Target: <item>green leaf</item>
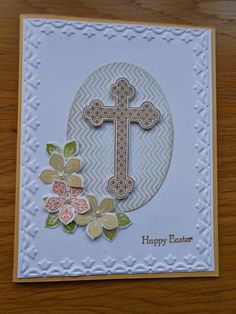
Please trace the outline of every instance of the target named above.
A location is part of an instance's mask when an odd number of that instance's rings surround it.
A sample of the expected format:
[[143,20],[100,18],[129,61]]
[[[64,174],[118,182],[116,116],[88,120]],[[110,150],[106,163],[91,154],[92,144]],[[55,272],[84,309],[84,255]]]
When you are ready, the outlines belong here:
[[58,213],[53,213],[55,214],[50,213],[47,218],[45,222],[45,227],[49,228],[53,228],[57,227],[60,223],[59,216],[58,218]]
[[112,211],[114,208],[114,200],[112,199],[106,198],[104,199],[103,199],[99,206],[100,210],[104,210],[104,209],[108,211]]
[[115,228],[111,230],[106,230],[108,229],[103,228],[103,234],[106,240],[107,239],[109,241],[115,240],[114,239],[117,235],[117,229]]
[[44,202],[47,200],[48,196],[44,196],[43,199]]
[[118,224],[120,228],[127,228],[130,224],[131,226],[131,221],[128,216],[123,213],[117,213],[116,215],[118,220]]
[[62,153],[61,147],[60,149],[58,146],[57,146],[51,143],[46,145],[46,149],[48,156],[50,156],[54,153],[56,152],[58,153]]
[[77,224],[73,221],[67,225],[62,224],[64,225],[63,226],[64,231],[69,233],[72,234],[74,233],[77,227]]
[[63,153],[65,158],[68,158],[76,155],[77,151],[77,148],[76,141],[73,141],[69,142],[65,145]]

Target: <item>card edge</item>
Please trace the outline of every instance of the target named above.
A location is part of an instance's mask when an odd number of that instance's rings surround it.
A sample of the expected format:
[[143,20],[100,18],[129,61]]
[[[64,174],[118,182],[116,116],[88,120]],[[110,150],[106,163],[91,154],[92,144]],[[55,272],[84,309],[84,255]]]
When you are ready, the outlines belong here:
[[[216,32],[215,27],[207,26],[200,26],[160,23],[148,23],[137,21],[132,21],[101,19],[97,19],[51,15],[37,14],[20,14],[20,25],[19,48],[19,63],[18,86],[18,98],[17,131],[17,147],[16,170],[15,206],[14,237],[14,250],[13,273],[13,282],[17,283],[28,282],[39,282],[43,281],[47,282],[54,281],[67,281],[98,280],[121,279],[132,279],[165,278],[176,278],[199,277],[219,277],[219,267],[218,222],[218,200],[217,177],[217,127],[216,92],[216,51],[215,42]],[[109,22],[116,25],[116,23],[131,24],[136,23],[144,25],[169,26],[173,26],[209,29],[211,32],[211,44],[212,66],[212,100],[213,130],[212,134],[213,138],[213,199],[214,241],[214,271],[198,272],[186,272],[188,273],[181,272],[177,273],[139,274],[96,275],[76,277],[50,277],[44,278],[40,277],[36,278],[20,278],[17,276],[18,272],[19,223],[19,219],[20,175],[20,157],[21,129],[22,94],[22,65],[23,45],[22,41],[23,35],[23,23],[25,19],[29,19],[31,18],[39,18],[46,19],[50,18],[87,21],[96,22],[94,21]]]

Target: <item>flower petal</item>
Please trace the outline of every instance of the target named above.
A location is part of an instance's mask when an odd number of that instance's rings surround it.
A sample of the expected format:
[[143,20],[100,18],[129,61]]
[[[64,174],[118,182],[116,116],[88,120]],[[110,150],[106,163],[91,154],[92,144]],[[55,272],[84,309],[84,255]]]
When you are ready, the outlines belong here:
[[65,196],[66,190],[66,184],[64,182],[60,181],[55,181],[52,188],[52,191],[58,195],[59,196]]
[[57,172],[53,170],[49,169],[45,169],[47,170],[43,170],[39,177],[44,184],[50,184],[54,181],[60,178],[59,177],[59,176]]
[[72,197],[77,197],[83,193],[84,189],[81,187],[75,188],[77,187],[71,187],[69,190],[70,193]]
[[50,212],[54,213],[58,211],[63,202],[63,199],[62,198],[54,197],[50,197],[52,198],[48,198],[45,203],[44,208]]
[[70,158],[67,162],[66,167],[65,165],[64,172],[67,174],[71,174],[79,171],[81,167],[80,160],[77,158]]
[[101,218],[101,222],[103,227],[108,230],[111,230],[117,227],[118,227],[118,222],[117,217],[113,214],[109,214],[108,213],[104,214]]
[[62,172],[64,168],[64,161],[62,156],[58,154],[53,154],[50,159],[49,162],[52,167],[58,172]]
[[91,214],[86,214],[80,215],[82,214],[78,214],[74,217],[76,218],[74,219],[77,224],[81,226],[87,225],[92,219],[93,218],[89,215]]
[[103,230],[100,219],[96,219],[96,218],[88,224],[86,228],[86,231],[88,235],[89,235],[91,239],[94,239],[98,237],[102,234]]
[[75,198],[71,200],[71,202],[72,206],[76,209],[77,213],[82,214],[88,212],[90,208],[88,200],[84,198]]
[[80,178],[80,177],[73,175],[67,175],[65,178],[65,179],[67,183],[70,187],[80,187],[82,186],[82,182]]
[[111,198],[106,198],[104,199],[103,199],[99,206],[100,211],[105,212],[109,212],[113,210],[115,205],[114,202],[115,201]]
[[62,209],[59,213],[59,217],[60,221],[66,225],[67,225],[74,220],[75,216],[75,213],[70,205],[66,204],[67,205],[64,205]]
[[96,211],[98,209],[98,205],[96,197],[92,195],[87,195],[86,197],[89,202],[90,206],[90,208],[94,211]]

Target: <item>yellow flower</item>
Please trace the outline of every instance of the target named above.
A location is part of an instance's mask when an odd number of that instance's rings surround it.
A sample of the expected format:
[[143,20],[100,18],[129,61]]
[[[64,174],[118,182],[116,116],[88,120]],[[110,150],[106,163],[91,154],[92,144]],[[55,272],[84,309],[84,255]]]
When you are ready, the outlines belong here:
[[77,172],[79,171],[81,166],[80,164],[80,160],[77,158],[73,157],[69,159],[68,160],[65,166],[63,157],[59,154],[53,154],[50,159],[49,162],[52,168],[43,170],[40,176],[41,181],[45,184],[50,184],[54,182],[56,180],[62,180],[66,182],[68,186],[75,187],[82,187],[82,183],[80,178],[77,176],[72,174]]
[[114,228],[118,227],[118,221],[116,215],[110,212],[114,209],[114,203],[113,199],[105,199],[98,205],[96,198],[93,196],[86,196],[90,204],[90,209],[87,213],[83,214],[77,214],[74,220],[79,226],[83,226],[87,225],[86,230],[87,233],[92,240],[100,236],[103,232],[103,228],[110,230],[114,229]]

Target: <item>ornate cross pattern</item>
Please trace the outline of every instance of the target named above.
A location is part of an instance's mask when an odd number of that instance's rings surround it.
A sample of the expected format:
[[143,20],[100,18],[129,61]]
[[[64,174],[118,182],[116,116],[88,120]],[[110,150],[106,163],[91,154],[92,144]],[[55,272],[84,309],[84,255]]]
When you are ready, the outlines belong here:
[[130,192],[134,189],[135,184],[134,179],[128,176],[128,160],[129,138],[129,123],[134,122],[139,123],[140,126],[145,129],[151,129],[155,124],[159,122],[161,118],[161,114],[159,110],[155,108],[151,102],[146,101],[139,107],[129,108],[129,101],[135,96],[135,87],[129,83],[129,81],[125,78],[119,78],[111,87],[111,94],[115,99],[115,106],[104,106],[100,100],[95,99],[89,105],[85,107],[83,113],[86,118],[91,122],[93,126],[98,127],[106,121],[112,121],[115,125],[115,141],[114,164],[114,176],[108,180],[108,186],[113,192],[116,198],[121,199],[126,198]]

